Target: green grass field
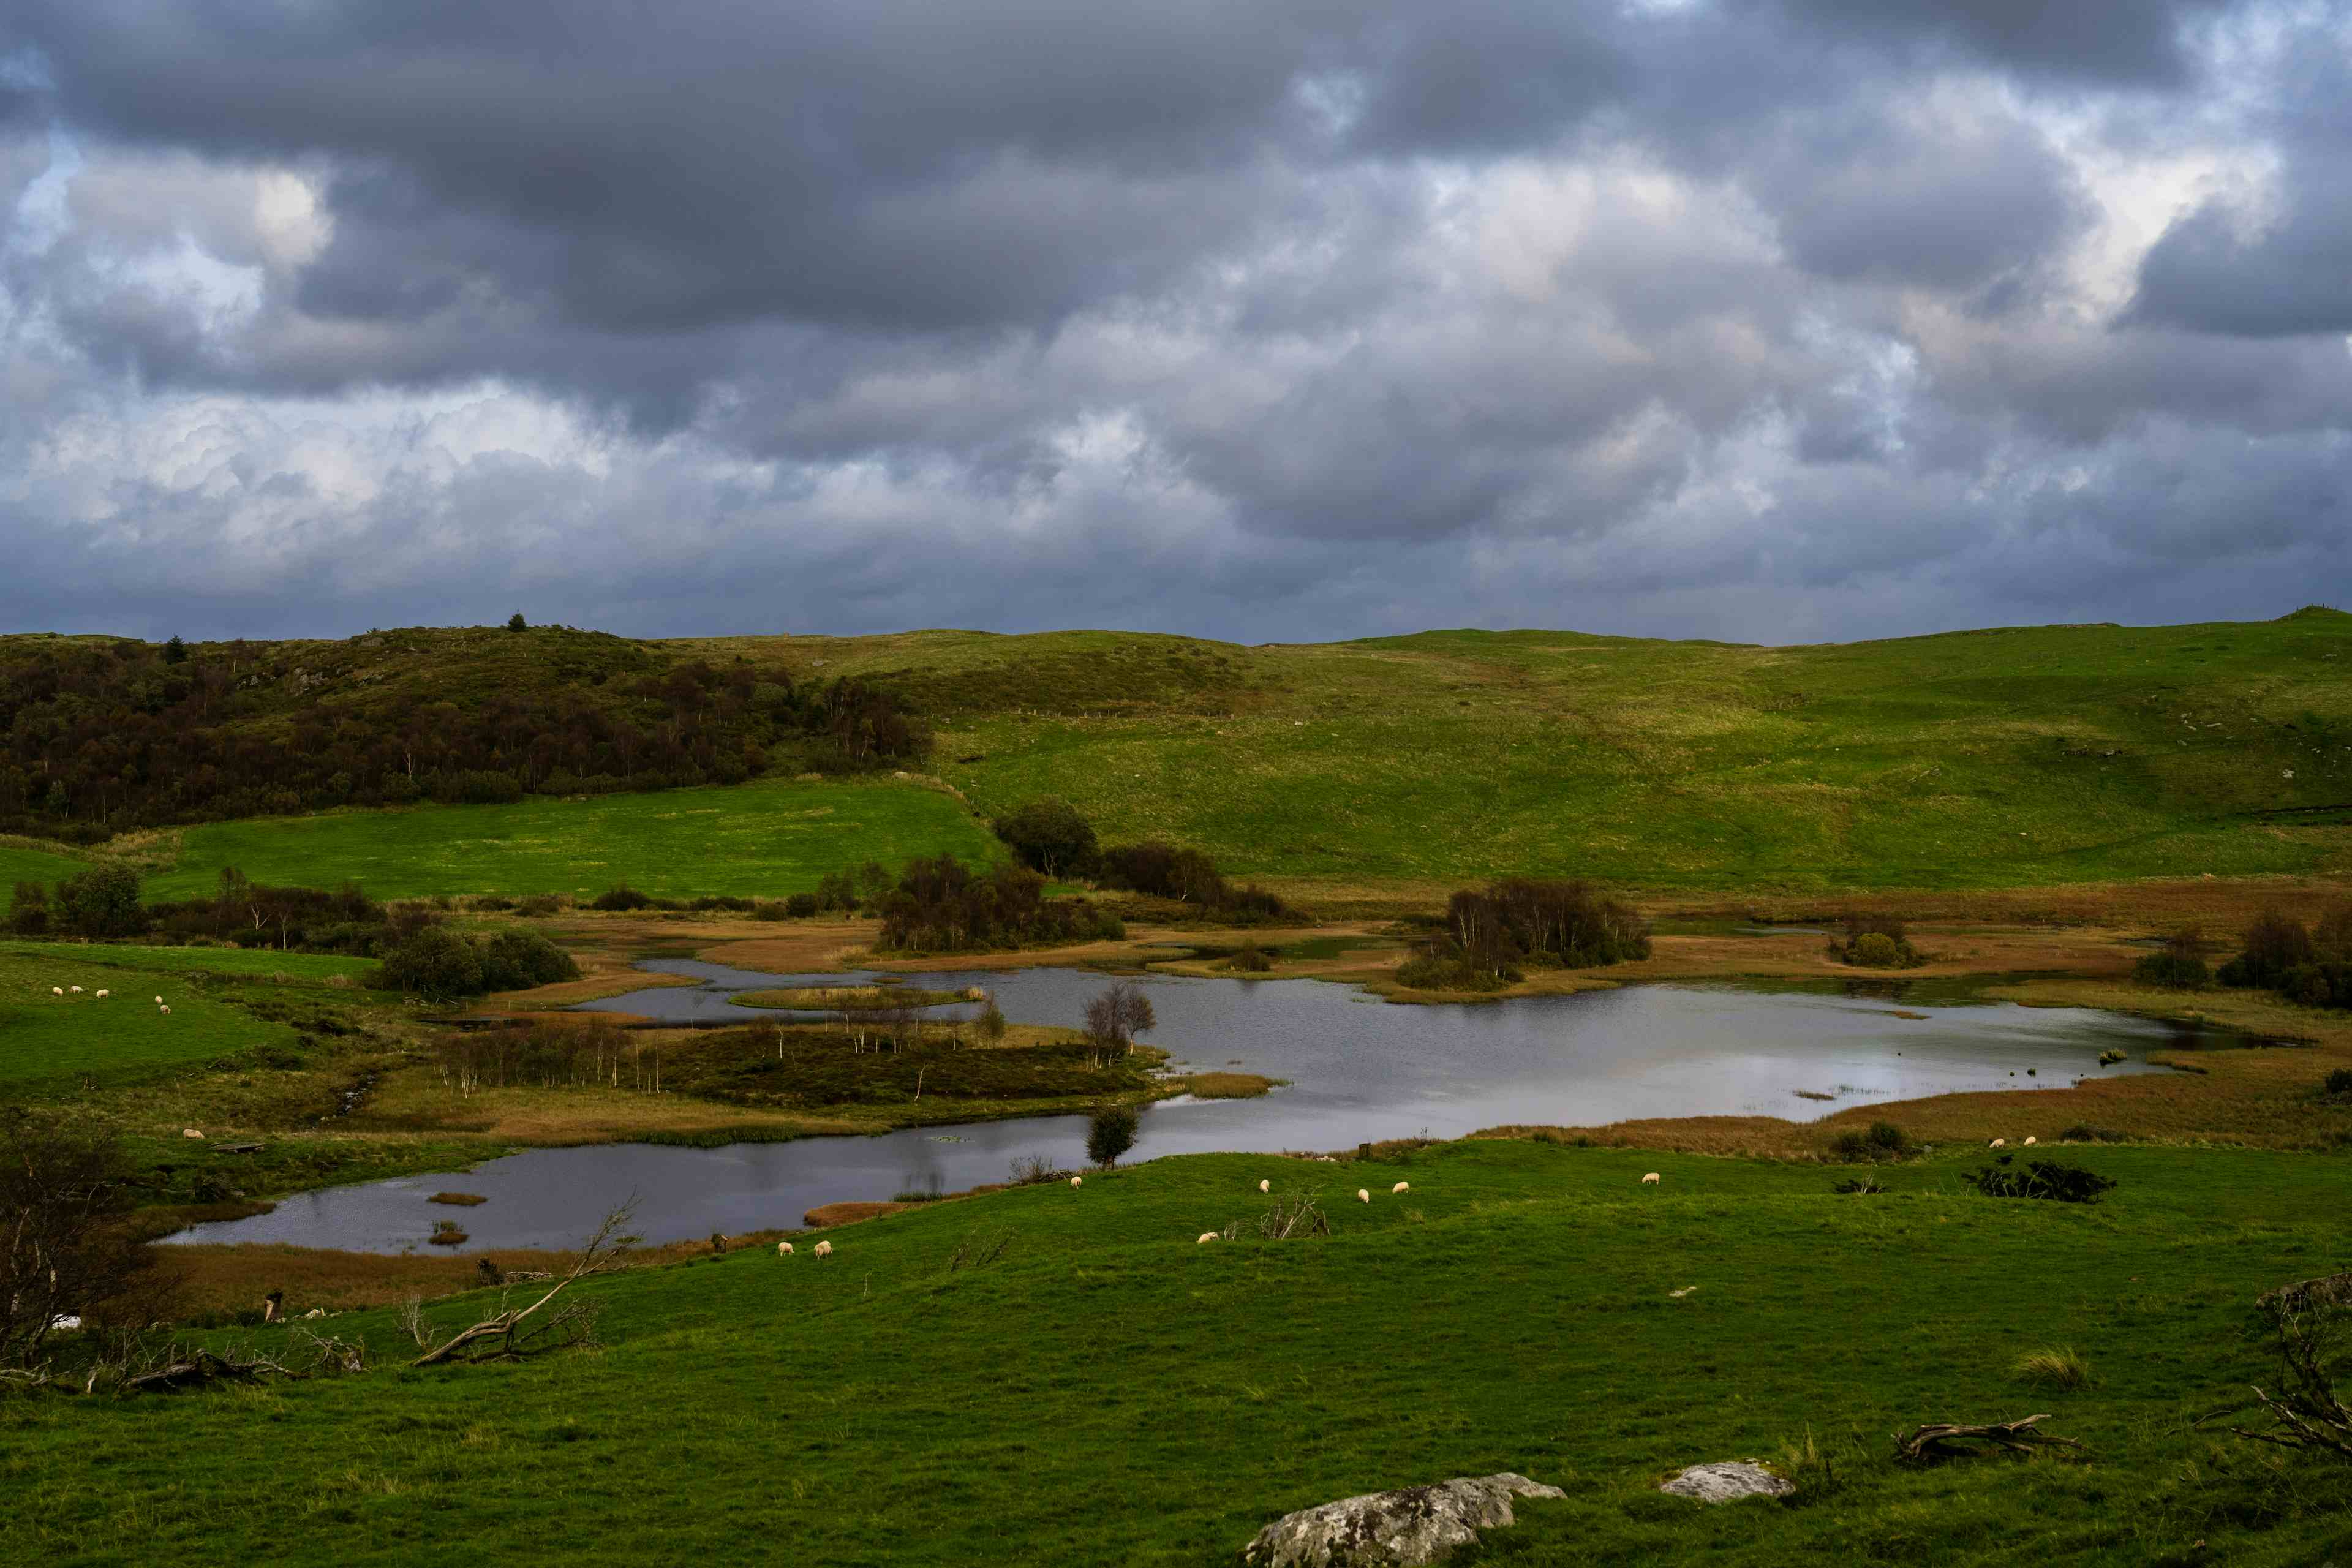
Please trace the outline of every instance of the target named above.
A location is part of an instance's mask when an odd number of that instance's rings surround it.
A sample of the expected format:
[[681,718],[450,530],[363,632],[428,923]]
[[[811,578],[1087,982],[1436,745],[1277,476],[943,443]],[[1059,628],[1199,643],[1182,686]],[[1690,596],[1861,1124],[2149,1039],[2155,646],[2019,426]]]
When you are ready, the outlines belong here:
[[0,887],[11,888],[19,881],[36,881],[50,885],[88,869],[89,863],[19,842],[0,841]]
[[[520,1367],[402,1372],[390,1313],[343,1316],[332,1331],[366,1337],[382,1368],[362,1378],[170,1398],[0,1400],[0,1457],[13,1503],[0,1517],[0,1557],[56,1564],[505,1561],[1113,1564],[1219,1564],[1280,1512],[1370,1489],[1510,1468],[1566,1489],[1466,1563],[2315,1563],[2352,1553],[2352,1466],[2286,1458],[2189,1425],[2270,1370],[2253,1294],[2352,1262],[2340,1220],[2344,1160],[2211,1149],[2075,1151],[2123,1184],[2095,1209],[1989,1200],[1961,1191],[1953,1158],[1884,1171],[1891,1194],[1837,1197],[1823,1168],[1497,1142],[1443,1146],[1393,1163],[1330,1166],[1216,1154],[925,1208],[835,1233],[831,1260],[750,1253],[601,1281],[605,1348]],[[1655,1493],[1658,1477],[1689,1461],[1780,1455],[1811,1436],[1835,1480],[1781,1502],[1705,1509]],[[1996,1420],[2042,1412],[2084,1455],[1897,1467],[1886,1435],[1929,1419]],[[1337,1235],[1311,1241],[1193,1243],[1198,1231],[1257,1217],[1259,1176],[1328,1198]],[[2027,1385],[2012,1365],[2048,1346],[2079,1351],[2094,1380],[2076,1391]],[[1002,1226],[1013,1233],[1002,1262],[950,1271],[959,1241]],[[487,1302],[469,1297],[432,1310],[445,1326],[473,1321]]]
[[[267,975],[276,970],[318,979],[356,961],[220,950],[133,949],[0,942],[0,1091],[208,1061],[261,1046],[285,1046],[297,1032],[284,1023],[264,1020],[193,978],[197,973]],[[58,998],[52,987],[83,987],[82,992]],[[152,999],[160,993],[173,1010],[164,1016]],[[103,987],[113,994],[101,1001],[94,994]]]
[[910,784],[804,783],[777,779],[739,786],[568,800],[533,798],[510,805],[437,805],[205,825],[186,830],[177,865],[143,883],[149,899],[185,897],[212,891],[222,868],[235,865],[255,881],[331,888],[352,879],[377,898],[495,892],[516,895],[551,891],[590,897],[624,881],[655,896],[756,895],[774,897],[814,889],[822,875],[877,858],[890,864],[942,852],[981,862],[999,852],[993,839],[948,795]]
[[[828,662],[906,684],[942,713],[940,769],[984,814],[1045,793],[1069,797],[1112,839],[1160,835],[1210,850],[1230,872],[1335,883],[1577,872],[1635,886],[1775,889],[2036,885],[2138,878],[2347,870],[2352,851],[2352,616],[2323,612],[2273,623],[2154,628],[2030,627],[1835,647],[1769,648],[1523,633],[1451,632],[1349,644],[1242,649],[1091,633],[1014,639],[931,633]],[[1053,686],[1080,652],[1099,673],[1061,699]]]

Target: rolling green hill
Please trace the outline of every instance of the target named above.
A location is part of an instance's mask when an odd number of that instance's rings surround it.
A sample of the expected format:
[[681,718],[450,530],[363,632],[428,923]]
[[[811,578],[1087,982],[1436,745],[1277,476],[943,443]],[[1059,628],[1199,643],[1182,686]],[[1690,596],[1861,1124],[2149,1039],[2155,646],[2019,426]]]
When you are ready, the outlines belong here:
[[[2340,1161],[2220,1148],[2065,1150],[2122,1184],[2095,1208],[1975,1197],[1957,1183],[1958,1159],[1878,1169],[1889,1192],[1838,1196],[1820,1167],[1525,1143],[1473,1142],[1367,1165],[1209,1154],[924,1208],[836,1232],[831,1259],[751,1251],[593,1282],[605,1348],[520,1366],[397,1370],[413,1350],[387,1310],[237,1336],[281,1354],[306,1327],[367,1342],[377,1369],[360,1376],[191,1395],[0,1400],[12,1507],[0,1512],[0,1559],[58,1564],[511,1561],[1118,1565],[1222,1563],[1281,1512],[1378,1489],[1513,1469],[1567,1491],[1492,1534],[1480,1561],[1527,1563],[2315,1563],[2352,1551],[2352,1466],[2284,1456],[2190,1424],[2275,1369],[2251,1303],[2263,1289],[2343,1266]],[[1911,1467],[1891,1462],[1888,1432],[1934,1420],[2000,1421],[2039,1412],[2084,1453]],[[1656,1479],[1683,1464],[1752,1456],[1781,1462],[1809,1443],[1824,1457],[1794,1500],[1706,1508],[1657,1493]],[[1278,1243],[1258,1238],[1259,1178],[1327,1204],[1335,1235]],[[2019,1374],[2021,1357],[2056,1347],[2087,1363],[2087,1385],[2044,1387]],[[443,1332],[497,1310],[490,1292],[427,1308]],[[958,1248],[994,1239],[999,1260],[957,1268]],[[1238,1239],[1194,1243],[1234,1222]]]
[[[759,693],[860,677],[903,697],[939,733],[928,768],[959,788],[979,817],[1043,794],[1069,797],[1114,841],[1158,835],[1210,851],[1231,875],[1276,879],[1301,893],[1525,873],[1590,875],[1635,888],[1784,889],[2032,885],[2161,877],[2352,872],[2352,615],[2312,608],[2273,622],[2159,627],[2048,626],[1793,648],[1614,638],[1555,632],[1443,632],[1339,644],[1244,647],[1150,635],[1081,631],[1017,637],[940,630],[859,638],[785,637],[582,643],[583,634],[416,630],[250,657],[308,671],[309,688],[273,683],[261,725],[293,735],[310,704],[350,721],[342,689],[434,690],[451,704],[565,703],[612,665],[648,690],[691,668],[680,690]],[[814,857],[777,845],[832,787],[770,779],[698,794],[696,832],[666,828],[684,794],[328,817],[190,830],[175,889],[233,860],[255,876],[332,881],[348,873],[379,892],[595,888],[611,869],[663,891],[790,891],[829,865],[942,849],[974,855],[981,840],[945,796],[925,796],[938,821],[887,812],[864,842],[832,841]]]

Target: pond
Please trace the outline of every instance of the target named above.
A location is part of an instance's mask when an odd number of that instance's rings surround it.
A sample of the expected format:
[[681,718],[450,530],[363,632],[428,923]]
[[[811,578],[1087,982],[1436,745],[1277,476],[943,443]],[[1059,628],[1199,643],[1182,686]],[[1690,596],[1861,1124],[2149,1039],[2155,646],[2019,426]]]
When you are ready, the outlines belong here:
[[[1851,1107],[1957,1091],[2063,1089],[2079,1078],[2149,1071],[2148,1051],[2243,1041],[2243,1037],[2084,1009],[1895,1002],[1856,996],[1660,984],[1461,1006],[1394,1006],[1330,982],[1140,978],[1159,1019],[1146,1038],[1193,1070],[1234,1068],[1289,1081],[1259,1100],[1165,1101],[1146,1110],[1133,1159],[1211,1151],[1334,1150],[1399,1136],[1455,1137],[1503,1123],[1590,1125],[1641,1117],[1759,1114],[1805,1121]],[[486,1162],[457,1183],[437,1175],[323,1190],[286,1199],[271,1214],[184,1230],[174,1242],[267,1241],[389,1253],[422,1247],[435,1219],[456,1215],[473,1239],[463,1250],[571,1246],[611,1206],[635,1193],[641,1202],[635,1227],[652,1241],[795,1226],[810,1206],[928,1188],[950,1191],[1005,1179],[1013,1157],[1035,1152],[1071,1167],[1083,1163],[1084,1118],[1063,1116],[703,1150],[633,1144],[538,1151]],[[731,993],[793,984],[845,983],[845,975],[780,976],[667,959],[644,967],[697,977],[702,984],[648,990],[585,1005],[684,1021],[779,1016],[728,1003]],[[983,985],[1013,1021],[1071,1024],[1108,979],[1089,970],[1041,969],[919,976],[926,989]],[[424,1201],[455,1184],[490,1201],[459,1212]],[[927,1009],[928,1017],[961,1017],[972,1007]],[[2126,1053],[2120,1065],[2098,1067],[2104,1050]]]

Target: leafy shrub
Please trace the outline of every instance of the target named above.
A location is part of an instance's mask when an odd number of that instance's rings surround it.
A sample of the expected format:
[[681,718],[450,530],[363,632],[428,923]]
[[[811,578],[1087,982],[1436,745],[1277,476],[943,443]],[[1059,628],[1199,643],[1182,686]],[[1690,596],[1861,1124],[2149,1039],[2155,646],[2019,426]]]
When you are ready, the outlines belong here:
[[373,984],[378,988],[399,991],[434,1001],[445,1001],[494,991],[515,990],[578,978],[581,973],[572,959],[543,936],[523,931],[503,931],[477,943],[444,927],[432,926],[419,931],[387,953]]
[[1853,942],[1848,951],[1846,962],[1860,966],[1887,968],[1895,967],[1903,963],[1903,952],[1895,941],[1883,933],[1874,931],[1864,934]]
[[1108,1170],[1134,1146],[1139,1128],[1139,1117],[1132,1106],[1106,1106],[1094,1113],[1089,1121],[1087,1142],[1087,1156],[1097,1167]]
[[784,914],[789,918],[801,919],[812,918],[821,912],[820,896],[812,892],[798,892],[788,896],[783,904]]
[[977,872],[948,855],[909,862],[890,889],[877,896],[883,924],[874,945],[880,951],[951,952],[1122,938],[1124,924],[1084,899],[1045,899],[1044,879],[1020,867],[1002,865]]
[[1990,1197],[2021,1198],[2089,1205],[2117,1184],[2115,1180],[2077,1166],[2049,1160],[2032,1161],[2021,1169],[2014,1165],[2015,1156],[2005,1154],[1977,1171],[1961,1173],[1961,1180],[1982,1194]]
[[1100,852],[1096,879],[1107,885],[1186,903],[1223,919],[1243,921],[1279,919],[1292,913],[1276,896],[1255,887],[1236,888],[1228,882],[1205,853],[1157,841],[1114,847]]
[[480,945],[483,988],[487,991],[519,990],[582,977],[575,961],[545,937],[532,932],[510,931],[493,935]]
[[990,823],[992,831],[1013,852],[1019,863],[1049,878],[1081,877],[1091,875],[1100,862],[1100,850],[1094,828],[1069,803],[1055,796],[1030,801]]
[[1230,957],[1225,963],[1228,969],[1244,973],[1265,973],[1272,970],[1272,959],[1254,943],[1245,946]]
[[2269,988],[2277,986],[2292,969],[2313,963],[2315,955],[2310,934],[2299,921],[2273,910],[2259,915],[2244,932],[2242,953],[2223,967],[2221,981],[2230,985]]
[[1507,964],[1492,969],[1475,967],[1444,942],[1435,942],[1417,946],[1412,956],[1395,972],[1398,984],[1417,990],[1485,992],[1499,990],[1524,979],[1523,972]]
[[2337,1068],[2329,1073],[2324,1083],[2324,1092],[2331,1096],[2352,1096],[2352,1068]]
[[2089,1142],[2119,1143],[2131,1142],[2131,1134],[2118,1131],[2085,1124],[2076,1124],[2058,1133],[2059,1141],[2064,1142]]
[[46,885],[37,880],[19,880],[15,885],[8,928],[12,933],[21,936],[39,936],[47,933],[49,928],[50,913]]
[[1874,1122],[1866,1131],[1851,1131],[1841,1133],[1832,1142],[1832,1152],[1837,1159],[1849,1163],[1897,1161],[1909,1157],[1918,1150],[1904,1129],[1882,1121]]
[[522,899],[517,905],[518,912],[527,917],[544,918],[558,912],[565,901],[557,894],[536,894]]
[[597,896],[590,907],[600,911],[627,911],[646,909],[656,900],[624,882]]
[[2210,973],[2204,959],[2193,953],[2180,954],[2168,950],[2144,956],[2134,967],[2134,979],[2138,983],[2169,989],[2189,990],[2201,989],[2209,984]]
[[121,865],[100,865],[58,883],[53,900],[53,927],[65,933],[90,937],[117,937],[141,934],[148,928],[148,917],[140,901],[138,876]]

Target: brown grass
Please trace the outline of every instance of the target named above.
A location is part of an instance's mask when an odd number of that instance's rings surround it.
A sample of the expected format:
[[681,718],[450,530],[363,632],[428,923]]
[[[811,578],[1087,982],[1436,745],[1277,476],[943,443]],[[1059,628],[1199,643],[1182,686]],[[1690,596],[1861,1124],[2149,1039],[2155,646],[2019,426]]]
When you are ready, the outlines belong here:
[[[263,1243],[156,1247],[162,1266],[173,1273],[182,1313],[189,1315],[257,1308],[268,1290],[282,1289],[288,1313],[298,1315],[315,1307],[335,1311],[396,1305],[413,1295],[427,1299],[475,1289],[480,1282],[478,1259],[488,1258],[501,1270],[557,1272],[571,1266],[576,1255],[562,1251],[510,1248],[461,1255],[380,1255]],[[630,1255],[634,1266],[652,1268],[709,1255],[707,1238],[637,1249]],[[728,1238],[730,1250],[768,1246],[796,1232],[766,1229]]]
[[488,1200],[484,1195],[446,1191],[433,1194],[427,1201],[448,1205],[473,1206],[486,1204]]

